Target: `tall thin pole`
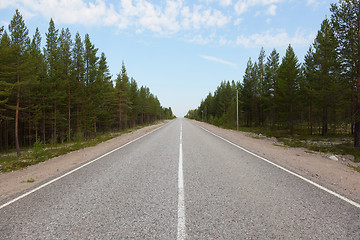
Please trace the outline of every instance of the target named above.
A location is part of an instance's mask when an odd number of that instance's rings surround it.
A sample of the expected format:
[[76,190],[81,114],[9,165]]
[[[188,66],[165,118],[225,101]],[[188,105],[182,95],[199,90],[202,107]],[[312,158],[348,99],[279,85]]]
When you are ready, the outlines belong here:
[[239,129],[239,112],[238,109],[239,111],[238,105],[238,101],[239,103],[238,98],[238,88],[237,91],[237,132]]

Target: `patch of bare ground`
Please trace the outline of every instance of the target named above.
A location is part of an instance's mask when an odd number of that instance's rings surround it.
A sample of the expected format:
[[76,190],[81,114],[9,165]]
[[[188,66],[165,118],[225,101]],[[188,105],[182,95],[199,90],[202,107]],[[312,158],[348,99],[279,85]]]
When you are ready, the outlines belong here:
[[343,156],[331,159],[330,155],[312,151],[302,148],[294,148],[288,147],[277,142],[275,138],[258,137],[254,138],[253,134],[249,133],[225,129],[220,128],[209,124],[192,120],[193,122],[226,139],[250,151],[294,172],[315,182],[331,190],[360,203],[360,173],[349,167],[348,164],[357,165],[351,161],[351,156]]
[[117,137],[101,143],[95,146],[71,152],[61,156],[53,158],[35,165],[33,165],[23,169],[7,173],[0,174],[0,201],[12,195],[27,189],[33,187],[40,182],[58,175],[70,169],[80,165],[88,161],[96,158],[141,136],[165,124],[167,122],[162,122],[155,125],[148,126],[129,133],[124,134]]

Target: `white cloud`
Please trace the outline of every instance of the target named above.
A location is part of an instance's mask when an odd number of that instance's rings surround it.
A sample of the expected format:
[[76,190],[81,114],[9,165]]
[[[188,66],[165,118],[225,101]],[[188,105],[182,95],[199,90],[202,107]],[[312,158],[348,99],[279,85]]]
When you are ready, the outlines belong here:
[[307,0],[307,1],[306,5],[309,6],[316,6],[320,4],[319,0]]
[[239,15],[243,14],[247,9],[248,9],[249,5],[247,1],[241,1],[241,0],[237,2],[234,7],[236,13]]
[[232,4],[232,0],[220,0],[220,5],[226,7],[231,5]]
[[269,15],[274,16],[276,15],[277,6],[276,5],[273,5],[269,6],[269,7],[266,13]]
[[232,42],[223,37],[220,37],[219,42],[220,45],[222,46],[227,45],[231,43]]
[[265,47],[285,47],[290,44],[294,46],[306,46],[310,45],[313,40],[315,36],[315,33],[311,33],[307,34],[299,28],[292,37],[284,30],[270,30],[263,33],[257,33],[250,36],[246,36],[242,35],[238,36],[236,40],[236,45],[247,47],[253,47],[257,48],[262,46]]
[[235,68],[237,66],[236,64],[225,60],[210,56],[202,55],[201,57],[204,59],[212,61],[223,64],[230,66]]
[[181,16],[182,18],[181,23],[184,29],[199,29],[202,27],[222,27],[230,22],[231,18],[232,17],[228,17],[223,14],[219,10],[205,9],[204,8],[204,7],[199,5],[195,5],[192,10],[187,6],[184,7],[181,12]]
[[275,15],[276,13],[276,9],[277,5],[275,4],[282,2],[286,0],[238,0],[235,5],[234,8],[235,12],[239,15],[240,15],[246,12],[250,7],[259,6],[263,6],[263,7],[267,6],[271,5],[270,6],[267,11],[267,13],[271,15]]
[[199,35],[191,36],[185,36],[185,41],[192,43],[201,44],[201,45],[205,45],[213,41],[211,37],[203,37],[202,35],[198,34]]
[[[144,0],[120,0],[119,4],[115,6],[106,0],[22,0],[0,0],[0,9],[9,7],[10,5],[18,7],[23,12],[29,11],[29,15],[42,15],[49,19],[53,18],[56,24],[81,24],[89,26],[93,25],[108,26],[115,26],[121,29],[127,29],[133,27],[135,32],[141,32],[148,30],[160,34],[170,34],[185,30],[197,30],[204,27],[215,28],[222,27],[231,22],[231,17],[225,15],[220,11],[209,6],[203,5],[185,5],[184,0],[167,0],[161,4],[156,1]],[[229,6],[233,2],[230,0],[219,0],[223,6]]]
[[234,26],[236,26],[240,25],[243,20],[242,18],[237,18],[234,22]]
[[1,0],[0,3],[0,9],[4,9],[11,6],[16,6],[16,1],[12,0]]

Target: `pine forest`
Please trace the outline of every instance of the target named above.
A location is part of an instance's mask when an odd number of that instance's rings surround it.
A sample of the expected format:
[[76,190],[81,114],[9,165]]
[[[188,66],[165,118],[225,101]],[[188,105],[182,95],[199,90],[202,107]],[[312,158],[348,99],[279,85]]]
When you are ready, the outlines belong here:
[[301,63],[295,53],[293,47],[289,45],[282,59],[275,48],[267,57],[263,47],[261,50],[257,60],[249,59],[246,68],[242,81],[222,81],[214,93],[209,93],[197,109],[188,111],[187,117],[208,122],[215,125],[233,129],[239,126],[244,127],[261,128],[265,131],[285,132],[290,136],[298,134],[310,136],[316,135],[325,136],[338,134],[352,135],[353,146],[360,147],[360,1],[341,0],[336,4],[331,4],[331,16],[323,21],[310,48]]
[[146,124],[162,119],[173,118],[172,108],[165,108],[161,106],[158,98],[151,93],[148,87],[143,86],[139,87],[134,79],[128,76],[124,63],[119,67],[120,71],[116,79],[112,79],[105,54],[99,53],[99,49],[94,46],[88,34],[83,38],[77,33],[73,39],[69,29],[57,29],[53,20],[50,21],[45,41],[43,46],[40,32],[37,28],[32,38],[20,12],[17,10],[10,23],[7,30],[3,25],[0,29],[0,151],[6,152],[10,149],[16,149],[17,155],[21,155],[21,147],[30,147],[39,142],[54,145],[58,143],[69,142],[79,139],[90,139],[101,133],[126,129],[141,124]]

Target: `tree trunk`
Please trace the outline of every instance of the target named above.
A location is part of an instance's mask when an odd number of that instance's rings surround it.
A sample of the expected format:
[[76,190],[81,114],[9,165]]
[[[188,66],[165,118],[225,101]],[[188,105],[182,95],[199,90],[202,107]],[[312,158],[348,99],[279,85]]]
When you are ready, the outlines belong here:
[[3,128],[1,123],[0,126],[0,151],[3,151]]
[[[357,52],[356,55],[356,61],[355,66],[358,71],[357,70],[356,88],[356,99],[355,119],[355,123],[354,142],[354,147],[360,147],[360,95],[359,97],[360,91],[360,77],[359,64],[359,58],[360,52]],[[358,40],[359,48],[360,46],[360,13],[357,17]],[[357,50],[360,51],[360,49]]]
[[4,136],[5,140],[4,138],[5,144],[5,151],[7,154],[8,150],[8,145],[9,141],[8,136],[8,120],[5,120],[5,138]]
[[19,54],[17,57],[17,95],[16,102],[15,119],[15,143],[17,155],[19,157],[21,156],[21,152],[20,151],[18,131],[19,131],[18,126],[19,111],[20,105],[20,86],[19,61]]
[[313,133],[313,129],[312,114],[312,103],[310,103],[309,110],[309,119],[310,131],[310,135],[314,134]]
[[[57,104],[55,99],[54,108],[54,118],[53,133],[53,144],[55,145],[57,141]],[[56,94],[56,89],[55,91],[55,96]]]
[[[70,84],[70,80],[69,75],[68,78],[68,132],[67,141],[70,142],[71,134],[71,97],[70,93],[71,95]],[[69,74],[68,72],[67,74],[67,75]],[[68,69],[66,70],[68,71]]]
[[119,129],[122,129],[122,108],[121,103],[122,105],[121,101],[121,98],[119,98]]
[[78,133],[79,131],[79,130],[80,124],[79,126],[80,122],[80,121],[79,117],[80,119],[79,111],[79,104],[77,104],[76,109],[76,119],[77,117],[76,122],[76,128]]
[[359,122],[360,114],[360,104],[358,99],[357,101],[355,113],[355,123],[354,140],[354,147],[360,147],[360,120]]
[[322,127],[322,131],[321,135],[324,136],[327,134],[328,128],[328,119],[326,118],[328,118],[327,114],[328,116],[327,111],[327,107],[324,107],[323,112]]
[[44,95],[42,98],[43,109],[42,118],[43,118],[42,121],[43,119],[42,124],[42,140],[45,145],[46,142],[46,118],[45,120],[46,116],[45,106],[44,103],[45,105],[44,100]]

